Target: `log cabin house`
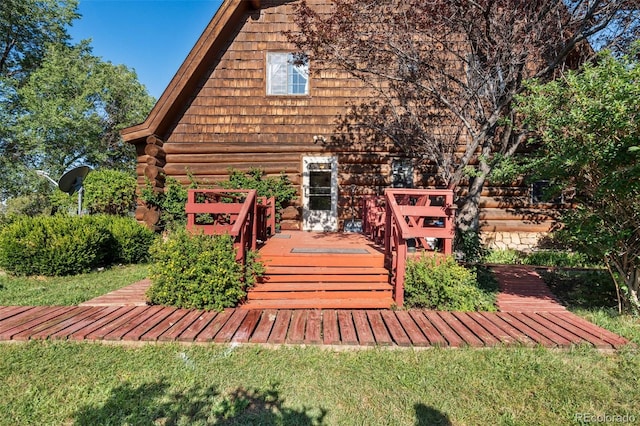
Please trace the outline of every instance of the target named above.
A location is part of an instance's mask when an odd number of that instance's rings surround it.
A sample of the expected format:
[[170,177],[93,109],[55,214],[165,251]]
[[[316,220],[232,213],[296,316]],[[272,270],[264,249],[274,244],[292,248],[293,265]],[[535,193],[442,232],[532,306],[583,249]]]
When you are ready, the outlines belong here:
[[[367,148],[355,146],[332,148],[323,142],[336,135],[336,117],[346,111],[348,101],[367,97],[367,91],[360,82],[341,72],[314,72],[313,65],[295,65],[291,60],[293,48],[282,31],[295,29],[292,16],[295,4],[294,0],[225,0],[152,110],[145,122],[122,130],[124,140],[136,146],[138,157],[137,176],[140,187],[149,181],[160,190],[167,175],[186,185],[191,174],[199,183],[211,183],[228,178],[229,168],[243,170],[258,167],[274,177],[284,172],[299,189],[297,204],[283,213],[282,229],[320,230],[341,230],[352,216],[359,217],[360,198],[365,195],[380,194],[387,187],[425,187],[429,177],[412,168],[412,159],[392,150],[371,151]],[[486,187],[481,198],[481,228],[485,242],[494,247],[524,249],[532,247],[554,222],[553,206],[532,204],[532,187],[522,186]],[[136,213],[138,220],[156,221],[154,215],[145,215],[146,207],[140,204]],[[330,7],[329,1],[315,0],[310,3],[320,7]]]

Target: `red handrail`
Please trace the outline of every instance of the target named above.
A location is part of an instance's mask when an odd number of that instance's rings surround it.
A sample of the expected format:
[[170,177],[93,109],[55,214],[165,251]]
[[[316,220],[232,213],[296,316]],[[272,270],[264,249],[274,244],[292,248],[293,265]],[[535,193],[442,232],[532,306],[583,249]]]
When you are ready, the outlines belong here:
[[[247,250],[255,250],[257,246],[258,227],[257,212],[258,211],[256,190],[189,189],[185,210],[187,217],[187,230],[202,232],[208,235],[221,234],[228,234],[233,238],[236,249],[236,260],[244,264]],[[207,223],[199,223],[199,215],[207,215]]]
[[416,247],[420,246],[424,249],[429,249],[432,242],[436,239],[442,240],[442,252],[446,255],[452,254],[452,250],[454,234],[454,216],[453,191],[449,190],[419,189],[394,189],[385,189],[385,222],[384,233],[385,255],[387,266],[391,271],[391,279],[394,291],[394,299],[397,306],[402,307],[404,300],[404,280],[407,254],[408,250],[407,241],[412,241]]

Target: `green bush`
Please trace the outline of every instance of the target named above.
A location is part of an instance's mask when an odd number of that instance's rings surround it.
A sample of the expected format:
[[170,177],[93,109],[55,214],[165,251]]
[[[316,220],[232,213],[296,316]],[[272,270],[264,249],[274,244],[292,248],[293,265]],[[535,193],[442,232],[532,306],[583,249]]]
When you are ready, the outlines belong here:
[[485,254],[482,260],[484,263],[493,264],[521,264],[524,254],[516,250],[512,249],[494,249]]
[[104,213],[114,215],[125,216],[129,214],[135,206],[136,178],[130,174],[122,171],[106,169],[101,169],[89,173],[84,183],[84,204],[89,213]]
[[578,252],[560,251],[554,251],[546,250],[533,252],[524,257],[522,264],[553,267],[590,267],[592,264],[586,255]]
[[287,176],[282,172],[278,178],[270,177],[265,177],[264,171],[258,168],[253,168],[249,172],[244,173],[234,169],[230,169],[230,175],[229,180],[218,183],[221,187],[229,189],[255,189],[258,196],[271,197],[275,198],[276,218],[279,219],[279,212],[291,201],[296,197],[296,188],[292,185]]
[[110,257],[107,263],[113,263],[132,264],[145,262],[149,260],[150,254],[149,250],[156,238],[156,234],[146,227],[140,224],[134,218],[108,215],[93,215],[91,216],[85,216],[85,220],[96,224],[100,227],[106,228],[113,237],[113,245],[110,249]]
[[188,193],[187,189],[178,182],[175,178],[167,177],[165,183],[164,192],[156,192],[148,181],[146,187],[142,189],[140,198],[149,207],[156,207],[161,213],[159,226],[163,229],[167,229],[171,230],[186,225],[186,215],[185,208]]
[[138,263],[148,259],[150,247],[155,238],[155,234],[137,223],[131,218],[103,215],[91,216],[56,216],[21,217],[0,230],[0,268],[14,275],[35,275],[54,276],[73,275],[86,272],[97,267],[107,266],[114,263]]
[[449,256],[444,258],[432,256],[424,256],[408,260],[406,269],[405,286],[405,303],[408,308],[421,308],[451,311],[494,311],[495,294],[481,288],[478,283],[478,274],[473,270],[468,269],[458,264],[453,257]]
[[14,275],[44,275],[48,276],[65,275],[72,275],[86,272],[97,266],[102,266],[106,265],[110,248],[114,245],[113,237],[106,227],[96,224],[89,226],[86,220],[81,217],[49,216],[39,216],[37,217],[24,217],[13,222],[0,231],[0,268]]
[[169,235],[166,241],[159,241],[151,247],[155,263],[151,267],[150,277],[152,284],[147,293],[150,301],[154,304],[169,305],[184,308],[212,309],[221,310],[226,307],[234,307],[246,294],[245,288],[254,285],[256,276],[262,274],[262,267],[253,254],[249,254],[246,267],[235,261],[236,254],[231,236],[226,235],[210,236],[201,234],[193,235],[184,230],[176,230]]

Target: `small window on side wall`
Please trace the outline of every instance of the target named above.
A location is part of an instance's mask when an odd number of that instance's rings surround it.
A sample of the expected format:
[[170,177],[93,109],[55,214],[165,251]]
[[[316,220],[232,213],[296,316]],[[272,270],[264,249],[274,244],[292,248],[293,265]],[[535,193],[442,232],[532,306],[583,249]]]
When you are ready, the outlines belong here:
[[308,60],[297,56],[291,53],[267,52],[267,95],[308,95],[309,91],[309,81]]

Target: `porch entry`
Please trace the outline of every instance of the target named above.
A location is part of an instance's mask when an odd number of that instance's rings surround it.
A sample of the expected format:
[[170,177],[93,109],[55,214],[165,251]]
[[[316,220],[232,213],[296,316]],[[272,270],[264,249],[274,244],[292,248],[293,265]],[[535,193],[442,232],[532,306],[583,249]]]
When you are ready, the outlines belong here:
[[334,156],[305,156],[303,159],[303,177],[302,181],[303,207],[303,230],[308,231],[337,231],[337,212],[338,190],[337,167],[337,158]]

